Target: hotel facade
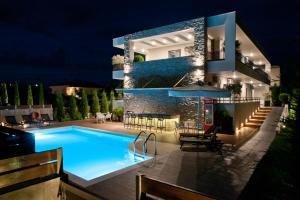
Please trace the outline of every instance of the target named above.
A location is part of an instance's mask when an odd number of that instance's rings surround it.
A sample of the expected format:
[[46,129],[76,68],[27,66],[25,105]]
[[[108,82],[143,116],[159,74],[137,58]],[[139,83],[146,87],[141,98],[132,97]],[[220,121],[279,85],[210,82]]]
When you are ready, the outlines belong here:
[[[232,119],[233,133],[239,130],[260,106],[269,105],[270,97],[269,88],[272,82],[272,66],[269,60],[261,48],[240,22],[235,11],[214,16],[199,18],[141,31],[113,39],[113,47],[124,49],[124,66],[113,68],[113,79],[123,80],[124,104],[125,112],[130,111],[137,113],[165,114],[178,121],[199,120],[205,125],[212,125],[215,120],[217,111],[225,111]],[[135,62],[134,57],[139,54],[146,59],[142,62]],[[276,81],[280,84],[280,76]],[[276,74],[278,69],[277,65]]]

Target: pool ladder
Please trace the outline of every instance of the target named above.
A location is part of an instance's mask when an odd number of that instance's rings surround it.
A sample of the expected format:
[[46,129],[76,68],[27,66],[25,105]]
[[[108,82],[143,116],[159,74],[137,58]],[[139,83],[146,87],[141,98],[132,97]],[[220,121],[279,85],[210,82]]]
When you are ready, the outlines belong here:
[[[157,155],[157,142],[155,133],[151,133],[147,134],[148,133],[144,131],[140,131],[140,132],[135,139],[133,143],[134,153],[134,157],[137,156],[141,157],[145,157],[145,156],[147,152],[147,143],[151,136],[155,137],[154,138],[153,145],[154,143],[154,155]],[[143,135],[146,136],[142,138],[144,139],[143,146],[143,155],[137,154],[136,151],[136,143],[139,138],[143,136]]]

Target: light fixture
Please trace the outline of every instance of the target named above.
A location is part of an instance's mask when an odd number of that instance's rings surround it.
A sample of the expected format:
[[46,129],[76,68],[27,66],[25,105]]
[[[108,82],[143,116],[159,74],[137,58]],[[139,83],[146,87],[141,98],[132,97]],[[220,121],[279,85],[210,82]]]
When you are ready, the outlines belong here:
[[164,39],[161,41],[165,44],[168,42],[166,41],[168,40]]
[[252,52],[248,55],[251,57],[253,57],[253,53]]
[[259,86],[261,87],[262,85],[260,82]]
[[156,45],[156,42],[155,41],[151,41],[152,46],[153,45]]
[[141,52],[144,53],[145,51],[145,49],[141,49]]
[[180,40],[179,39],[177,36],[173,39],[176,41]]
[[258,64],[261,65],[262,65],[262,61],[259,61]]
[[192,37],[192,34],[189,34],[187,35],[188,39],[192,39],[193,35]]
[[133,46],[133,50],[136,50],[136,48],[137,47]]
[[236,79],[237,77],[235,73],[233,76],[233,79]]
[[251,79],[250,83],[253,84],[253,81]]

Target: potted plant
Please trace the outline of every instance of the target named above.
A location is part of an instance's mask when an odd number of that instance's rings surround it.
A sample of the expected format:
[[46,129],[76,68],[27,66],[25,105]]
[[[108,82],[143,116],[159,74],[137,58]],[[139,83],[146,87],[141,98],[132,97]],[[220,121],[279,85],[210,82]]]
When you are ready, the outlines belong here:
[[124,60],[124,56],[118,55],[116,55],[112,57],[112,61],[113,69],[116,70],[123,70]]
[[123,121],[124,108],[122,107],[118,107],[114,109],[113,110],[113,115],[116,116],[119,122]]
[[230,92],[231,90],[231,92],[234,96],[236,98],[240,96],[241,92],[242,85],[239,83],[233,83],[235,84],[231,84],[227,85],[227,88]]

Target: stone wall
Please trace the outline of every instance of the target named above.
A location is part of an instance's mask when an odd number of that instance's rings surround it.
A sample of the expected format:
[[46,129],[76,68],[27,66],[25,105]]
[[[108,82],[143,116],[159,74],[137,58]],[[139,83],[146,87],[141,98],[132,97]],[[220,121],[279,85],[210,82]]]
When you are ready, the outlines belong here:
[[31,108],[21,109],[21,108],[9,110],[0,110],[0,121],[5,121],[5,116],[15,116],[17,121],[19,122],[23,121],[22,116],[23,115],[29,115],[33,112],[37,112],[41,114],[48,114],[51,120],[52,118],[53,120],[53,109],[52,107],[48,107],[46,108]]

